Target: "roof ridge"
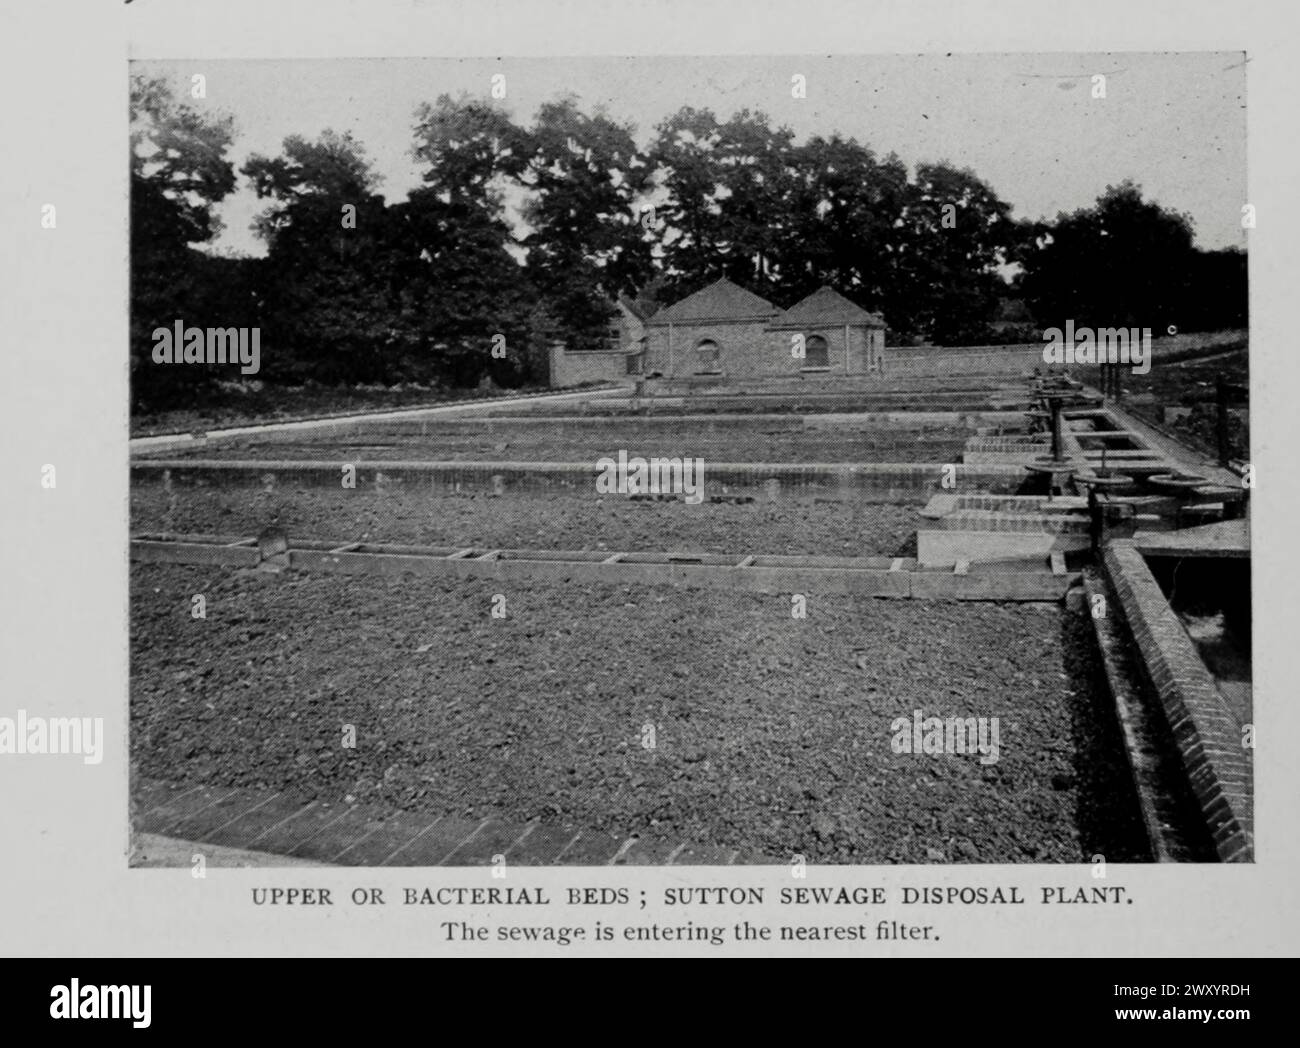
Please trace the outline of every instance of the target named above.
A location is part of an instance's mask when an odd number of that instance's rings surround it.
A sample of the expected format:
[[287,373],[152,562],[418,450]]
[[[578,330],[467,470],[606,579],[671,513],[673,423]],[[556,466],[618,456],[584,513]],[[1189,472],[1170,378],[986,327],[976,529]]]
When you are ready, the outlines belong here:
[[704,287],[658,311],[648,322],[660,324],[712,320],[767,320],[780,313],[780,309],[768,300],[731,280],[724,275]]
[[773,326],[809,326],[819,323],[823,324],[848,325],[862,324],[885,327],[886,323],[880,314],[869,311],[858,305],[834,287],[824,284],[780,314],[773,322]]

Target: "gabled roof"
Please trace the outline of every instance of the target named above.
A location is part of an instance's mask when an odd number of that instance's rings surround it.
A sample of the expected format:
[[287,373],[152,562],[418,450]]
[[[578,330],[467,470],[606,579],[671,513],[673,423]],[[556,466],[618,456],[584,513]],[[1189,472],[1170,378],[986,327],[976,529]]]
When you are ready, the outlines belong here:
[[828,286],[823,286],[784,312],[773,320],[772,326],[778,328],[801,328],[863,326],[883,328],[887,326],[882,316],[864,310]]
[[648,319],[648,315],[645,309],[638,305],[635,300],[624,294],[618,294],[617,303],[621,305],[638,320],[643,322]]
[[721,279],[680,301],[657,312],[646,323],[657,326],[673,323],[693,323],[713,321],[769,320],[780,311],[772,303],[724,278]]

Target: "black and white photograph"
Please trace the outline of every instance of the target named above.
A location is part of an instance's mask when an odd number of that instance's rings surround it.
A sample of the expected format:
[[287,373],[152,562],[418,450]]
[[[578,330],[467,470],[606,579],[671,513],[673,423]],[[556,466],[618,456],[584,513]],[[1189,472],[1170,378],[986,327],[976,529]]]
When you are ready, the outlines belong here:
[[[7,345],[0,490],[0,956],[24,960],[0,981],[0,1009],[22,1042],[71,1031],[370,1041],[402,1033],[444,1003],[496,1016],[501,984],[459,964],[460,982],[431,971],[427,959],[859,959],[886,1023],[947,1033],[1198,1029],[1246,1034],[1283,1014],[1289,985],[1278,961],[1300,954],[1299,705],[1291,700],[1300,563],[1288,550],[1299,511],[1300,394],[1290,311],[1300,273],[1299,13],[1279,0],[799,0],[68,0],[1,6],[0,315]],[[641,1012],[612,981],[567,991],[590,1024]],[[542,980],[511,981],[510,1012],[556,1007]]]
[[133,867],[487,867],[504,893],[513,867],[783,867],[796,879],[810,866],[1076,864],[1078,901],[1113,903],[1106,865],[1254,863],[1254,725],[1252,707],[1250,333],[1246,245],[1257,220],[1247,189],[1247,56],[1241,51],[785,54],[777,33],[765,55],[135,59],[129,60],[129,340],[129,864]]

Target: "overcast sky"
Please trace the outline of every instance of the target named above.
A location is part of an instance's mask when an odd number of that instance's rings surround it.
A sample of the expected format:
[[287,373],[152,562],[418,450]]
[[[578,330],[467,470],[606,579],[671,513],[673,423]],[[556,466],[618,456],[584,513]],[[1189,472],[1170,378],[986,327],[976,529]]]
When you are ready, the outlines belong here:
[[[313,139],[325,128],[351,132],[364,146],[388,201],[402,200],[421,174],[409,155],[415,106],[445,93],[490,96],[492,74],[506,74],[504,106],[518,123],[529,123],[542,102],[573,92],[586,112],[603,103],[611,117],[634,124],[638,143],[646,145],[658,123],[684,105],[711,109],[722,119],[743,108],[759,109],[794,131],[797,141],[834,131],[868,145],[880,155],[895,152],[911,168],[919,162],[943,160],[972,169],[1012,206],[1015,217],[1040,218],[1090,205],[1107,186],[1131,177],[1160,205],[1190,214],[1200,247],[1246,246],[1239,210],[1246,199],[1246,67],[1240,53],[1136,54],[1134,53],[810,57],[224,60],[133,62],[132,71],[164,76],[190,105],[233,114],[237,128],[231,156],[238,168],[251,153],[278,155],[283,137],[296,133]],[[215,247],[250,254],[265,253],[249,224],[262,207],[241,175],[238,189],[218,208],[225,227]],[[206,99],[191,99],[191,75],[206,77]],[[807,98],[790,94],[793,74],[806,76]],[[1105,74],[1105,99],[1092,98],[1092,76]]]

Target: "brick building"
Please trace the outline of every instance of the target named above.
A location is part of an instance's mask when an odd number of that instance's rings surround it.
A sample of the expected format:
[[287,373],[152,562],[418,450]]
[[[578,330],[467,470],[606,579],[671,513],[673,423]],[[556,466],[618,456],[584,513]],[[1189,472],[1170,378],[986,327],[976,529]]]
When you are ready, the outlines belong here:
[[621,296],[611,307],[604,345],[597,350],[571,350],[560,344],[550,347],[550,385],[554,387],[573,386],[588,382],[632,382],[639,373],[645,349],[645,316],[636,304],[625,296]]
[[785,311],[725,278],[645,318],[630,300],[621,298],[611,316],[608,347],[598,351],[569,351],[559,345],[552,350],[551,385],[573,385],[585,381],[631,381],[638,377],[708,381],[725,379],[808,378],[861,375],[883,371],[885,320],[853,303],[829,287],[822,287]]
[[878,316],[863,310],[829,287],[821,288],[784,312],[768,301],[724,278],[653,315],[646,323],[645,375],[669,378],[707,377],[754,378],[827,374],[866,374],[880,369],[883,361],[885,321]]

